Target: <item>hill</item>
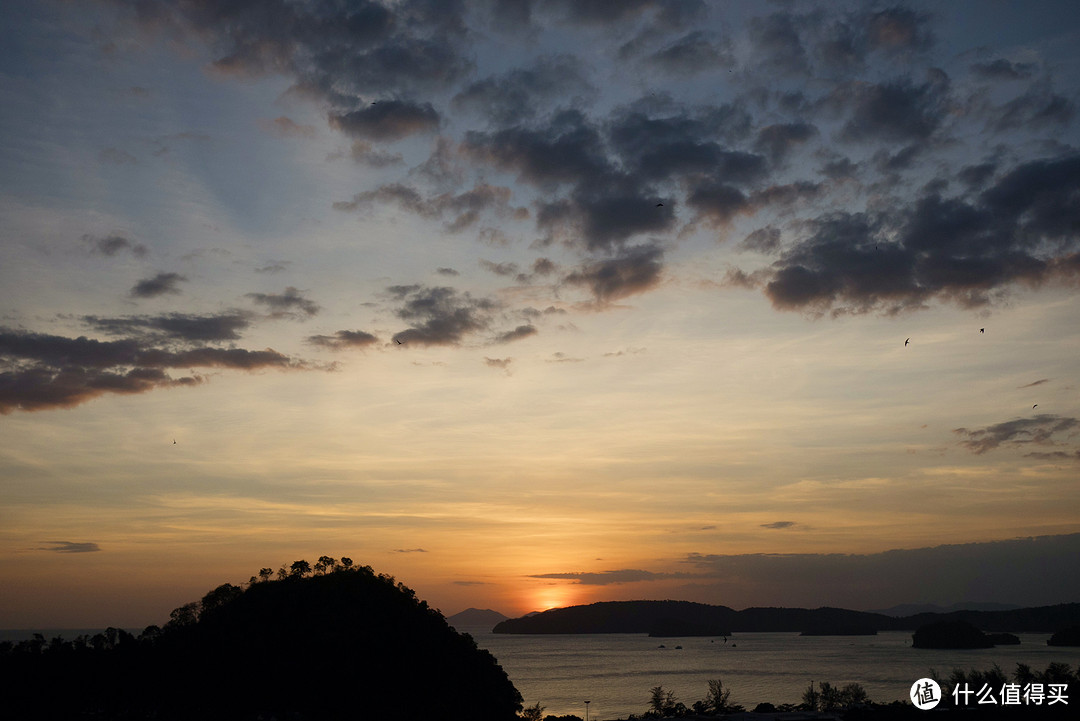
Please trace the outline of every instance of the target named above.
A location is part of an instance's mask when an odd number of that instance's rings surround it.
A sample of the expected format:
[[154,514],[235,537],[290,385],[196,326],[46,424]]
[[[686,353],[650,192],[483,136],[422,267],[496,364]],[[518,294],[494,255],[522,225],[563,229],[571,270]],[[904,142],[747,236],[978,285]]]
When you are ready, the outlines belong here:
[[639,633],[658,635],[724,635],[738,632],[787,631],[821,635],[860,633],[869,634],[879,631],[913,630],[938,621],[965,621],[984,631],[1051,632],[1080,623],[1080,604],[1062,604],[1054,606],[996,611],[956,611],[945,614],[924,613],[896,618],[882,614],[833,608],[806,609],[796,608],[752,608],[736,611],[728,607],[680,601],[623,601],[607,602],[549,610],[542,613],[500,622],[492,631],[496,633],[537,634]]
[[503,614],[490,609],[482,609],[470,608],[446,618],[449,624],[455,628],[472,627],[483,627],[492,628],[497,624],[510,618]]
[[510,721],[521,707],[521,697],[492,655],[449,626],[443,616],[394,579],[363,567],[307,576],[306,564],[280,580],[253,582],[246,588],[225,584],[207,593],[201,601],[177,608],[164,628],[150,627],[137,638],[122,632],[65,643],[7,645],[0,654],[0,674],[5,680],[4,708],[27,718],[170,719],[225,719],[290,718],[296,721],[355,718],[400,719],[425,718]]
[[894,617],[905,617],[925,613],[943,614],[958,611],[996,611],[1015,610],[1023,607],[1013,604],[1007,604],[988,602],[962,602],[952,604],[948,606],[941,606],[934,604],[901,604],[885,609],[872,609],[867,612]]

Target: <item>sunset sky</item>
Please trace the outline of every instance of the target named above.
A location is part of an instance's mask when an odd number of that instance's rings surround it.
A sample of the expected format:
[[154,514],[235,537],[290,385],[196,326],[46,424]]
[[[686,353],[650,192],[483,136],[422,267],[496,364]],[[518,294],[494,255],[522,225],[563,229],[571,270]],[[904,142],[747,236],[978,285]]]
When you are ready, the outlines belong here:
[[5,0],[0,21],[0,628],[147,626],[214,587],[301,559],[343,555],[396,577],[448,615],[472,606],[513,614],[599,600],[674,598],[728,605],[883,607],[909,602],[994,601],[1032,606],[1080,600],[1080,8],[1075,2],[776,3],[685,0],[245,0],[101,1]]

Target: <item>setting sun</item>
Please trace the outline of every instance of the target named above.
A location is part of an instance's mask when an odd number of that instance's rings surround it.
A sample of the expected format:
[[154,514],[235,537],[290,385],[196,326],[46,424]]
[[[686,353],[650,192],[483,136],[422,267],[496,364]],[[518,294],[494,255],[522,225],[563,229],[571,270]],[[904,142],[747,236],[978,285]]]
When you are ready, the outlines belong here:
[[582,602],[580,593],[576,585],[568,584],[553,584],[535,590],[530,600],[534,611],[545,611],[550,609],[576,605]]

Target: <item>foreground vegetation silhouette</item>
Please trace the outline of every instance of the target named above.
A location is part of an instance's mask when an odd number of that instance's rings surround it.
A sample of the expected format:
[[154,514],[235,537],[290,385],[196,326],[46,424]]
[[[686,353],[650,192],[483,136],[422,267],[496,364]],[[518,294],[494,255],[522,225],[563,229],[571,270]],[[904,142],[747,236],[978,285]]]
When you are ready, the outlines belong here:
[[392,577],[325,556],[314,566],[299,560],[276,574],[265,568],[244,587],[224,583],[198,601],[175,609],[165,627],[150,626],[137,637],[117,629],[71,641],[42,639],[0,646],[0,673],[7,691],[0,704],[5,718],[48,719],[245,719],[302,721],[365,718],[385,720],[422,718],[479,721],[510,721],[521,708],[521,697],[491,653],[478,648],[470,636],[454,631],[441,614]]
[[[939,705],[929,717],[905,700],[878,703],[871,700],[861,684],[849,683],[841,687],[826,681],[810,683],[802,695],[801,704],[759,702],[751,711],[760,714],[781,714],[785,713],[824,714],[847,721],[906,721],[910,719],[976,718],[980,721],[1013,720],[1033,718],[1064,719],[1074,717],[1076,699],[1070,697],[1080,686],[1080,665],[1074,672],[1068,664],[1053,662],[1043,671],[1032,670],[1027,664],[1018,663],[1010,679],[996,663],[987,671],[955,669],[944,679],[933,669],[929,669],[929,677],[937,682],[942,692]],[[709,681],[707,696],[688,707],[671,691],[659,685],[650,689],[648,707],[641,716],[631,715],[629,721],[672,718],[701,719],[739,714],[747,708],[731,701],[731,689],[716,679]],[[1010,705],[1003,704],[1000,694],[1007,684],[1016,689]],[[996,694],[998,699],[992,703],[987,701]],[[954,689],[962,690],[959,695],[954,695]],[[1042,696],[1025,695],[1033,692]]]

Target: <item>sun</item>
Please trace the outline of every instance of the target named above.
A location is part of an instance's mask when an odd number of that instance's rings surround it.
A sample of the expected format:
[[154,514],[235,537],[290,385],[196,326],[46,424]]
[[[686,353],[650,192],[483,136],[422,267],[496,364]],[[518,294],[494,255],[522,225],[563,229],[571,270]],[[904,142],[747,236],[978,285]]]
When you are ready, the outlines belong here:
[[564,584],[545,586],[534,591],[532,600],[536,610],[542,611],[574,605],[578,604],[579,593],[573,585]]

